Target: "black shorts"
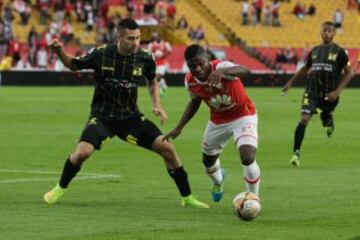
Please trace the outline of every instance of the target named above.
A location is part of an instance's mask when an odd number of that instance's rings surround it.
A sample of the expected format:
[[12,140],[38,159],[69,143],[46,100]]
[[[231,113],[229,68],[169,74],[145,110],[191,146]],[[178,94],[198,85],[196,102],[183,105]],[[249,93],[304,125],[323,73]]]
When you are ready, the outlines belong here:
[[322,97],[307,93],[304,93],[302,101],[301,113],[305,113],[311,115],[323,112],[327,112],[329,113],[333,112],[337,105],[338,105],[339,99],[339,98],[334,101],[335,102],[329,101],[327,101]]
[[142,116],[137,116],[124,120],[120,120],[112,121],[101,119],[97,117],[90,117],[82,133],[79,141],[87,142],[93,145],[95,149],[99,150],[102,146],[105,141],[115,136],[115,135],[125,141],[151,150],[153,143],[158,136],[162,135],[162,133],[156,125]]

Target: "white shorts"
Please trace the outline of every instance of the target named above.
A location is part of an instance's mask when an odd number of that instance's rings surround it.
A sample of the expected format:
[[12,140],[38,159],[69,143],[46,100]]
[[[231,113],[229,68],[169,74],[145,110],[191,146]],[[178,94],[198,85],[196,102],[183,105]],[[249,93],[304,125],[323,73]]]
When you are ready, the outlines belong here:
[[168,70],[169,66],[167,64],[165,65],[158,65],[156,68],[156,74],[158,75],[162,75],[163,77]]
[[258,130],[257,132],[258,119],[257,114],[249,116],[245,116],[228,123],[222,124],[215,124],[209,121],[204,134],[202,141],[202,151],[207,155],[213,156],[221,153],[224,149],[230,137],[233,136],[235,143],[238,148],[243,145],[249,145],[254,146],[256,149],[258,145]]

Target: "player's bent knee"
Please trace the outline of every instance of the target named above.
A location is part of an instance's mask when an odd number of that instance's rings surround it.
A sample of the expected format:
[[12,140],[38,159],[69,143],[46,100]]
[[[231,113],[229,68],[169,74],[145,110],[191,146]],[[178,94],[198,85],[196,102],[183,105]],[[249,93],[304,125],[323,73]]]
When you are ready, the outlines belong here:
[[73,154],[71,154],[71,158],[72,162],[78,165],[79,165],[83,162],[90,157],[94,150],[94,148],[91,144],[87,143],[79,143],[79,144]]

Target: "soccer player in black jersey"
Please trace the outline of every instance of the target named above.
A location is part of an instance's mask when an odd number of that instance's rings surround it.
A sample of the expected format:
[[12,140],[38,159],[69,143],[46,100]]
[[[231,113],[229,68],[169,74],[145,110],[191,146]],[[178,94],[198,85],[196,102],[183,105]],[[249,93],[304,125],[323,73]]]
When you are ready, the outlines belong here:
[[91,113],[88,121],[82,133],[78,144],[75,150],[66,160],[59,183],[51,190],[44,195],[45,202],[49,204],[56,203],[63,195],[70,182],[78,172],[83,162],[90,157],[95,150],[100,150],[103,141],[116,135],[120,139],[158,153],[164,160],[168,173],[174,180],[181,195],[182,205],[203,208],[209,208],[207,204],[201,202],[192,196],[186,172],[183,167],[180,159],[176,152],[174,147],[170,142],[162,140],[162,134],[156,125],[144,117],[137,107],[137,86],[140,81],[147,81],[152,102],[154,114],[160,117],[161,124],[167,119],[167,114],[161,107],[155,71],[156,67],[153,56],[149,51],[139,48],[140,40],[140,28],[133,19],[123,19],[117,26],[118,37],[116,43],[91,49],[85,56],[74,58],[66,53],[58,40],[54,40],[51,45],[65,66],[72,70],[87,69],[94,69],[96,82],[91,108]]
[[320,32],[322,39],[322,44],[315,47],[311,50],[307,58],[306,65],[297,72],[285,85],[282,90],[285,94],[295,81],[306,78],[305,91],[303,96],[300,121],[297,126],[295,132],[293,149],[294,153],[289,163],[295,167],[299,166],[300,161],[300,149],[305,133],[306,127],[314,114],[319,113],[323,125],[327,130],[327,135],[330,139],[334,130],[334,125],[333,112],[339,101],[339,96],[343,88],[350,82],[352,75],[352,70],[346,50],[332,41],[335,34],[335,29],[332,22],[327,21],[322,24]]

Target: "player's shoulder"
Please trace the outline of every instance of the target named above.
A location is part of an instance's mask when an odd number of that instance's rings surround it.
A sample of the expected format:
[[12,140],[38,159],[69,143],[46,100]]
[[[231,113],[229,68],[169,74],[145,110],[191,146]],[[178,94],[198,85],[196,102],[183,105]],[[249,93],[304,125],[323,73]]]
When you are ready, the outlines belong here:
[[140,48],[137,50],[137,54],[140,55],[145,58],[153,58],[153,54],[152,54],[151,50],[144,48]]

